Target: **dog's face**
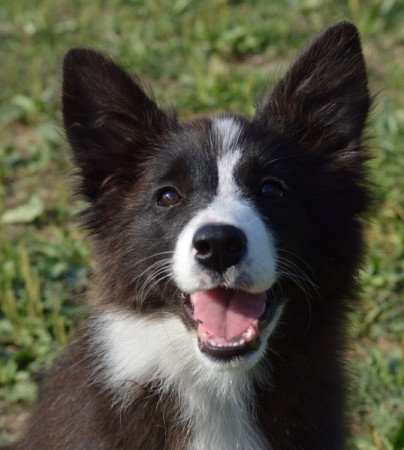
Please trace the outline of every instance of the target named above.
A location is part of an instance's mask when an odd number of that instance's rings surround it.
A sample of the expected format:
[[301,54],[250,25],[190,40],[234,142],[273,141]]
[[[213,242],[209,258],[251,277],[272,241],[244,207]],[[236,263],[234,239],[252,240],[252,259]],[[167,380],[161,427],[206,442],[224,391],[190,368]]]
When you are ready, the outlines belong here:
[[[263,345],[259,335],[263,327],[269,325],[278,312],[275,298],[270,291],[278,277],[274,230],[281,225],[275,225],[276,218],[286,206],[287,188],[284,180],[278,178],[276,151],[262,153],[262,147],[281,147],[281,141],[271,134],[256,136],[254,126],[244,120],[229,116],[201,119],[179,127],[163,141],[148,162],[148,166],[132,194],[142,199],[142,205],[133,210],[133,248],[124,260],[136,251],[146,259],[139,263],[136,274],[145,272],[139,284],[135,283],[136,303],[161,308],[167,306],[184,316],[185,323],[195,330],[200,350],[211,358],[226,360],[253,352]],[[130,203],[135,204],[136,200],[131,198]]]
[[156,315],[164,313],[180,316],[195,342],[197,350],[206,361],[225,366],[229,362],[250,366],[256,363],[265,352],[268,338],[277,324],[287,303],[293,304],[317,291],[325,292],[349,273],[356,264],[355,257],[343,249],[360,247],[358,216],[365,208],[367,197],[362,185],[364,175],[361,136],[369,106],[366,73],[357,32],[351,24],[341,23],[325,31],[299,58],[250,121],[234,115],[201,118],[179,124],[173,115],[163,112],[121,68],[99,54],[89,50],[72,50],[65,58],[63,98],[65,126],[82,179],[81,191],[91,203],[85,218],[94,235],[98,277],[104,301],[141,314]]

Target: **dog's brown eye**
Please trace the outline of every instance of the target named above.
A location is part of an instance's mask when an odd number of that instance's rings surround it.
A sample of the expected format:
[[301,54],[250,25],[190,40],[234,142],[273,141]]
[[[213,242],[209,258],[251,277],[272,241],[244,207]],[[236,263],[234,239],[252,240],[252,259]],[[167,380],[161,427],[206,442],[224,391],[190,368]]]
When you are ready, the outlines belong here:
[[163,207],[170,207],[174,206],[180,202],[181,201],[181,197],[179,193],[175,189],[171,187],[167,187],[162,190],[161,191],[158,197],[157,204]]
[[274,199],[282,197],[284,190],[282,184],[274,180],[268,180],[264,182],[262,182],[260,190],[261,194],[268,198],[272,198]]

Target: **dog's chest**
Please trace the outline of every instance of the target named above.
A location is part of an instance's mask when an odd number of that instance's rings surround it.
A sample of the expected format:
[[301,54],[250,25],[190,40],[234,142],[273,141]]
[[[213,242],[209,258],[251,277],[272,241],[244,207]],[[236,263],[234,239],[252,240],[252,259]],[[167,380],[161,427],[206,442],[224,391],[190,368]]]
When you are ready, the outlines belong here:
[[203,399],[199,397],[200,394],[189,400],[189,406],[193,413],[191,438],[189,444],[189,450],[228,450],[232,449],[255,450],[271,449],[269,445],[253,417],[248,399],[242,398],[235,402],[231,400],[226,402],[219,401],[208,393]]
[[188,332],[179,320],[175,318],[158,321],[151,321],[139,318],[131,318],[117,314],[109,314],[98,318],[95,323],[95,334],[93,342],[100,353],[97,377],[107,389],[114,393],[115,398],[127,406],[137,398],[132,386],[144,383],[154,386],[154,390],[161,402],[174,394],[176,399],[174,408],[168,419],[185,425],[189,450],[261,450],[270,448],[257,422],[254,412],[254,399],[253,376],[250,372],[222,370],[208,366],[198,358]]

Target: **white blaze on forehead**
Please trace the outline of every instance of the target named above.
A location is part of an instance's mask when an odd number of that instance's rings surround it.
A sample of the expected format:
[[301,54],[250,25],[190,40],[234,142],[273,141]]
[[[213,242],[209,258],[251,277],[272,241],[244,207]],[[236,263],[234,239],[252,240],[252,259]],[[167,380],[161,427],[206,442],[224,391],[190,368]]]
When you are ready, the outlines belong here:
[[219,151],[219,158],[217,162],[218,174],[218,197],[223,197],[234,196],[240,192],[234,177],[235,169],[241,157],[241,151],[238,147],[238,142],[243,128],[231,117],[226,117],[224,118],[216,118],[213,122],[213,131],[215,135],[215,141]]
[[224,198],[233,197],[240,194],[240,189],[237,185],[235,178],[235,169],[241,157],[241,152],[237,149],[233,151],[225,153],[224,155],[220,157],[217,164],[218,168],[218,192],[217,197]]
[[220,150],[223,152],[229,152],[234,151],[240,137],[242,130],[241,125],[236,122],[234,118],[230,117],[224,117],[222,118],[215,118],[212,125],[212,128],[216,138],[217,142],[220,146]]

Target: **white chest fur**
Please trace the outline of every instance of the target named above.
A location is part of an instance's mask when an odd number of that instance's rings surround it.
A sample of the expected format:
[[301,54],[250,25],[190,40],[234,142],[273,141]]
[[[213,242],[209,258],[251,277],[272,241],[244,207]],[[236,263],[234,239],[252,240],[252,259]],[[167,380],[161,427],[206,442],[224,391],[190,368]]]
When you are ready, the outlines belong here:
[[207,363],[196,347],[196,339],[178,318],[172,316],[148,318],[121,313],[111,312],[100,316],[94,319],[93,336],[94,351],[98,354],[97,376],[107,389],[112,391],[116,400],[124,407],[134,400],[135,395],[133,383],[152,382],[163,393],[176,391],[179,401],[179,410],[176,419],[189,424],[190,450],[260,450],[271,448],[258,426],[254,417],[252,385],[255,376],[252,371],[231,364]]

